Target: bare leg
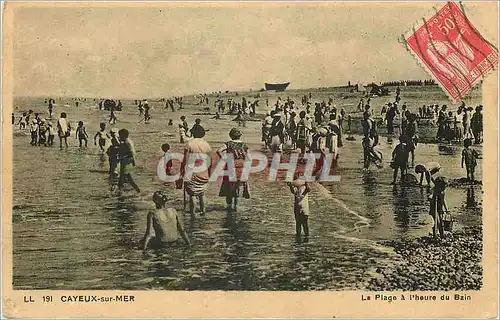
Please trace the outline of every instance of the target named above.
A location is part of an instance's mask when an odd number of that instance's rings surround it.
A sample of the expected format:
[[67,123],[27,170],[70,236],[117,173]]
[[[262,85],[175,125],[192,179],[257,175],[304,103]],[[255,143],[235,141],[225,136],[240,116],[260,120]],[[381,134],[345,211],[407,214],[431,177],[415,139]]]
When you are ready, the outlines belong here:
[[301,234],[302,225],[300,220],[300,216],[299,215],[301,214],[295,213],[296,230],[296,236],[300,236]]
[[193,196],[189,196],[189,211],[192,215],[194,212],[194,198]]
[[236,197],[233,198],[234,206],[234,210],[236,213],[237,209],[238,198]]
[[198,197],[199,201],[200,208],[201,214],[202,215],[206,214],[205,213],[205,198],[204,194],[203,194]]
[[133,179],[131,174],[127,174],[128,181],[132,187],[136,190],[137,193],[140,193],[140,189]]
[[392,184],[396,184],[397,176],[397,174],[399,169],[398,167],[394,169],[393,174],[393,179]]
[[304,215],[303,215],[302,217],[303,221],[303,225],[304,233],[306,237],[309,236],[308,218],[308,216]]

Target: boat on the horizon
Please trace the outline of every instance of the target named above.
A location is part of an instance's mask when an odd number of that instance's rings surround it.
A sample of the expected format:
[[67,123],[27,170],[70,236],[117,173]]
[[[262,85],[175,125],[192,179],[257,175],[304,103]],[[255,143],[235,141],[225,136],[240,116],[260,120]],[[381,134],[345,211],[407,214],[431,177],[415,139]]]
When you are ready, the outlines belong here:
[[273,90],[279,92],[283,91],[287,88],[290,83],[291,82],[286,82],[288,83],[276,84],[265,83],[265,89],[268,90]]

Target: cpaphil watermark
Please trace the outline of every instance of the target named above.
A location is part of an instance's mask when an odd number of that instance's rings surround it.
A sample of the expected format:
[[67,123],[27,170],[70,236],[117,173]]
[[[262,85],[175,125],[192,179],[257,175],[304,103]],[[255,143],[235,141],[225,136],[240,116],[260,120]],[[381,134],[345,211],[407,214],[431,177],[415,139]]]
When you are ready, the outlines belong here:
[[[254,151],[247,153],[245,159],[239,160],[235,160],[232,154],[226,154],[212,167],[212,160],[209,155],[201,153],[192,153],[185,159],[183,153],[166,153],[164,157],[158,162],[157,169],[157,174],[159,179],[165,182],[173,182],[182,178],[186,181],[191,179],[192,175],[197,173],[210,172],[209,181],[214,182],[220,178],[225,177],[230,181],[248,181],[251,173],[267,172],[267,181],[277,181],[279,171],[286,171],[286,173],[284,181],[289,182],[296,180],[297,175],[299,176],[297,180],[309,182],[315,181],[324,182],[337,182],[341,180],[340,176],[330,174],[332,167],[336,162],[336,155],[332,153],[307,153],[299,160],[299,154],[291,154],[287,162],[282,162],[282,155],[279,153],[275,153],[270,161],[265,153]],[[171,174],[167,174],[167,164],[172,161],[178,161],[183,163],[184,173],[181,178],[181,173]]]

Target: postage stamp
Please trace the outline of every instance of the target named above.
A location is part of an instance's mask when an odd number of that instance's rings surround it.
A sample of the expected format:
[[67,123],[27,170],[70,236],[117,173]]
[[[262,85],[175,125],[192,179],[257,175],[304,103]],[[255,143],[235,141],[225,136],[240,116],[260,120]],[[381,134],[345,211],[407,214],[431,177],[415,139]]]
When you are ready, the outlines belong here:
[[408,47],[419,60],[425,68],[438,82],[454,103],[460,100],[487,74],[497,66],[498,60],[498,54],[495,48],[486,40],[482,36],[455,2],[448,2],[429,19],[422,18],[417,27],[410,30],[405,38]]

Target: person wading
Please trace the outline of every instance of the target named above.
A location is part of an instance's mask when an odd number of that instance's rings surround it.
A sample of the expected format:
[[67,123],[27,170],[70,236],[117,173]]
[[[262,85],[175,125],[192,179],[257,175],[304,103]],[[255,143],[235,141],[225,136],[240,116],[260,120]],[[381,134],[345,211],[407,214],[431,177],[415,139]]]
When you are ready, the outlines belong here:
[[[231,140],[225,143],[217,151],[218,156],[222,159],[226,155],[233,157],[236,174],[236,181],[231,181],[230,177],[226,176],[223,177],[222,184],[220,189],[219,196],[226,198],[227,210],[228,212],[237,211],[238,198],[242,196],[246,199],[250,198],[247,181],[241,181],[241,176],[245,161],[246,156],[248,152],[248,146],[241,140],[242,132],[236,128],[232,128],[229,133]],[[226,163],[225,170],[228,169]]]
[[[194,198],[197,197],[199,202],[201,216],[205,214],[205,197],[204,195],[208,187],[210,172],[209,167],[206,171],[200,172],[192,173],[191,177],[184,178],[184,187],[185,191],[189,196],[189,212],[194,215]],[[211,146],[203,138],[205,135],[205,130],[201,130],[201,129],[193,130],[192,133],[193,139],[191,139],[186,143],[184,151],[184,159],[181,168],[181,177],[185,177],[186,171],[191,170],[197,165],[200,160],[194,161],[189,161],[190,155],[192,154],[196,154],[209,156],[211,152]]]

